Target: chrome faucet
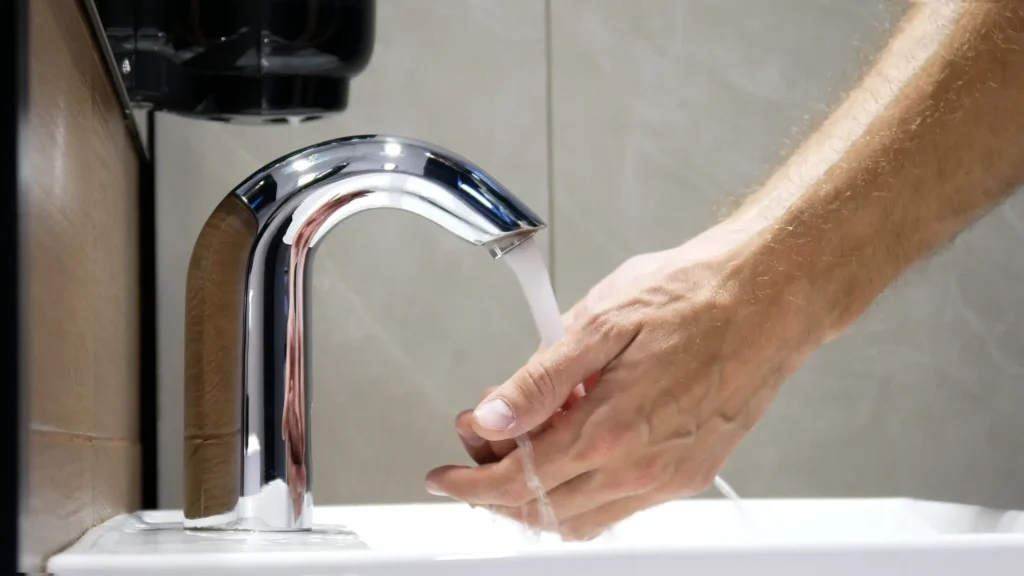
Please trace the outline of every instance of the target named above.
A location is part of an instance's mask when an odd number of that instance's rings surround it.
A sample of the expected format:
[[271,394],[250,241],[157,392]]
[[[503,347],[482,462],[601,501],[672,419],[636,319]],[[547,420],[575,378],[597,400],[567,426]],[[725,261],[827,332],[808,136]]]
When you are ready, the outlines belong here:
[[189,267],[186,302],[184,506],[186,528],[273,531],[310,530],[313,510],[310,409],[312,256],[323,237],[342,220],[369,209],[390,208],[420,214],[468,242],[486,248],[495,259],[546,226],[539,218],[496,181],[474,165],[452,153],[425,143],[397,137],[359,136],[325,142],[280,158],[256,172],[228,195],[208,219],[195,244]]

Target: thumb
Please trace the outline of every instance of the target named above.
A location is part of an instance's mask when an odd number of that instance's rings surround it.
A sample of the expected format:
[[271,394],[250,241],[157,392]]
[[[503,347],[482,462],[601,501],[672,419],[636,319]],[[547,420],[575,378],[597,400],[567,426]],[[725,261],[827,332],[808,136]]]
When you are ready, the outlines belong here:
[[638,328],[609,321],[591,318],[584,321],[553,346],[539,351],[507,381],[490,394],[478,405],[473,415],[473,427],[481,437],[491,441],[508,439],[530,431],[544,423],[561,407],[576,386],[592,375],[599,372],[632,341]]

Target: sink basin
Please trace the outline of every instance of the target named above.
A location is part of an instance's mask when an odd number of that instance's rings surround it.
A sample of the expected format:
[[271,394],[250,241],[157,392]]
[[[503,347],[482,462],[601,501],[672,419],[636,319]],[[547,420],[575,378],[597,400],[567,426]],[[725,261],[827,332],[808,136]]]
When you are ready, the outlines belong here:
[[582,543],[564,543],[538,537],[511,522],[460,504],[430,504],[316,507],[313,533],[185,532],[180,511],[149,511],[118,516],[91,530],[66,551],[50,559],[47,570],[58,575],[202,574],[392,576],[404,575],[507,576],[582,573],[592,576],[620,574],[669,575],[689,574],[740,575],[874,575],[1021,574],[1024,563],[1024,512],[994,510],[956,504],[902,499],[841,499],[833,500],[744,500],[742,513],[727,500],[679,500],[639,513],[596,540]]

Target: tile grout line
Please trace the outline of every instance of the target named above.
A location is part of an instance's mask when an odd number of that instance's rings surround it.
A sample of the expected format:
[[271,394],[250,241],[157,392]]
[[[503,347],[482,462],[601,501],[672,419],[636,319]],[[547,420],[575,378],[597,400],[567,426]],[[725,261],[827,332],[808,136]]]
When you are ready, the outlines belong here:
[[545,0],[544,7],[545,84],[545,123],[547,146],[547,172],[548,200],[547,204],[548,212],[547,218],[548,228],[549,257],[548,261],[549,275],[557,298],[556,266],[555,257],[556,248],[554,227],[555,221],[554,156],[553,126],[552,47],[552,0]]
[[88,433],[74,432],[58,429],[51,427],[32,424],[30,427],[30,433],[39,435],[54,440],[58,440],[72,444],[107,445],[113,445],[128,446],[140,443],[138,440],[125,437],[115,437],[99,435]]

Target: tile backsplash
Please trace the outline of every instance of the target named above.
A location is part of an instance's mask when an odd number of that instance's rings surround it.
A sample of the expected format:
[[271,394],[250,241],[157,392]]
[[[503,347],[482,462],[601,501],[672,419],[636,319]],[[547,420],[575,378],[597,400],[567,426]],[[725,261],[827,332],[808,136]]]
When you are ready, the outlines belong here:
[[[379,0],[375,53],[366,71],[353,80],[350,108],[340,116],[292,128],[231,126],[160,115],[155,133],[157,159],[161,506],[180,506],[184,274],[197,232],[218,201],[239,181],[274,157],[319,140],[360,133],[395,133],[436,142],[481,164],[553,225],[542,237],[563,309],[571,305],[587,288],[630,255],[676,245],[714,222],[721,212],[755,189],[852,87],[888,38],[909,3],[885,0],[686,0]],[[789,383],[766,416],[727,465],[724,475],[745,496],[851,496],[900,495],[1024,508],[1024,370],[1023,263],[1018,254],[1024,231],[1024,197],[1018,195],[891,289],[848,334],[823,348]],[[313,414],[317,504],[427,500],[421,476],[436,464],[467,462],[454,432],[453,417],[513,372],[537,346],[537,337],[512,275],[497,262],[409,214],[363,215],[333,232],[316,261]]]
[[84,10],[79,3],[65,0],[32,0],[29,4],[29,108],[24,250],[26,299],[27,381],[30,398],[26,508],[22,553],[26,570],[38,570],[42,560],[77,539],[84,531],[118,513],[136,509],[140,504],[139,388],[138,155]]

